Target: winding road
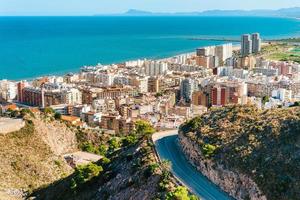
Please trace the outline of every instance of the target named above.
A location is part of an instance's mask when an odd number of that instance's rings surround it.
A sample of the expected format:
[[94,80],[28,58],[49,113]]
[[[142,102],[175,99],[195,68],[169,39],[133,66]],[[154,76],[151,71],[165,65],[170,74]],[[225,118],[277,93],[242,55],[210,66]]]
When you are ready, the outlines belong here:
[[161,160],[169,160],[171,163],[171,171],[176,177],[176,178],[192,191],[192,192],[203,200],[232,200],[232,198],[224,192],[217,186],[210,181],[199,172],[187,161],[184,154],[181,150],[177,142],[178,135],[176,130],[171,132],[171,131],[167,132],[157,133],[153,136],[153,140],[155,144],[156,150]]

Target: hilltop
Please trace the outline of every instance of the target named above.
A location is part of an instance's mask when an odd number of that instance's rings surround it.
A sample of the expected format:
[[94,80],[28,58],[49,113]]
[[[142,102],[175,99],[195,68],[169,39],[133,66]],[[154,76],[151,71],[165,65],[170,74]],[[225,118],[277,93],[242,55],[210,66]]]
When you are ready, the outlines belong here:
[[18,131],[0,135],[0,155],[1,159],[0,166],[0,199],[4,196],[14,199],[20,199],[35,189],[53,182],[67,176],[73,172],[72,168],[64,161],[62,154],[73,151],[77,148],[76,137],[74,133],[64,124],[57,121],[50,120],[44,116],[36,114],[35,116],[25,116],[25,126]]
[[263,199],[296,200],[300,198],[300,108],[296,107],[284,109],[280,108],[268,110],[262,110],[258,109],[254,106],[230,106],[223,108],[214,108],[209,112],[188,122],[181,126],[180,131],[180,142],[188,159],[210,179],[237,199]]

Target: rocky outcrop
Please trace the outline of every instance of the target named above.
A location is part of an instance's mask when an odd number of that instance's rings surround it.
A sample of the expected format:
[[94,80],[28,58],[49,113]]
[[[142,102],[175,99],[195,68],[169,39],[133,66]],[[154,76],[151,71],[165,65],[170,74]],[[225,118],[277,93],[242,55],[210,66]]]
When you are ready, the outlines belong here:
[[50,148],[52,152],[56,155],[60,156],[64,154],[73,152],[77,150],[77,141],[75,132],[71,130],[65,124],[58,121],[54,121],[48,122],[44,120],[43,121],[41,116],[37,116],[37,118],[33,119],[33,121],[35,125],[35,131],[40,137]]
[[266,196],[260,190],[257,185],[251,178],[246,175],[242,174],[226,169],[221,165],[211,160],[205,158],[202,153],[197,143],[186,137],[181,133],[179,133],[179,143],[188,160],[205,176],[222,189],[236,199],[241,200],[249,199],[252,200],[266,200]]

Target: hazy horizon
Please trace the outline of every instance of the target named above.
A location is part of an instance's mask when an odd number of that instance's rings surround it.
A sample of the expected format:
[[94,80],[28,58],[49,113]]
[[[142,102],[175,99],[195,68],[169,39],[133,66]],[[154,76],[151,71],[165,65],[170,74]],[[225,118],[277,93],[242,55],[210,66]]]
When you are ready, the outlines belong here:
[[0,0],[0,15],[3,16],[81,16],[104,15],[110,15],[124,13],[130,9],[134,9],[152,12],[174,13],[179,12],[199,12],[209,10],[251,10],[262,9],[275,10],[283,8],[300,7],[300,0],[288,0],[284,1],[280,0],[253,0],[249,2],[241,2],[238,0],[230,0],[221,2],[218,0],[189,0],[189,2],[182,0],[146,0],[142,1],[136,0],[124,0],[121,2],[117,0],[105,0],[101,1],[95,0],[88,0],[84,1],[80,0],[74,0],[71,2],[64,0],[54,0],[50,1],[42,0]]

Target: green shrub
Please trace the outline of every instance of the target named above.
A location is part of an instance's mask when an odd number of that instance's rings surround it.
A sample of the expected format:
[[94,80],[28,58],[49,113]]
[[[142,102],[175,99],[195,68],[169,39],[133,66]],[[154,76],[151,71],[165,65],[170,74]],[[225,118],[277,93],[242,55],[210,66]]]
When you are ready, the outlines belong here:
[[137,135],[129,135],[125,137],[122,141],[123,146],[128,146],[136,144],[138,140],[136,136]]
[[213,156],[217,148],[216,146],[209,144],[204,144],[202,147],[202,151],[205,157],[209,158]]
[[135,132],[138,136],[147,137],[147,138],[151,137],[151,136],[155,131],[155,130],[152,125],[148,122],[143,120],[138,120],[137,122],[136,120],[135,127]]
[[75,168],[75,177],[74,179],[76,183],[76,185],[82,184],[86,182],[91,180],[93,178],[99,175],[103,170],[103,168],[102,167],[97,165],[98,164],[90,163],[86,165],[80,165]]
[[104,145],[100,145],[98,149],[99,150],[99,154],[103,156],[105,156],[107,153],[107,147]]
[[119,140],[115,137],[110,140],[109,141],[109,149],[110,151],[114,151],[119,148],[120,148],[121,145]]
[[62,114],[57,112],[54,114],[54,118],[57,120],[60,120],[62,115],[60,115]]
[[88,142],[84,142],[81,146],[81,150],[87,152],[92,153],[99,154],[99,151],[92,143]]
[[193,195],[189,195],[189,193],[187,189],[187,188],[180,186],[179,186],[172,192],[167,193],[166,198],[166,200],[195,200],[199,199],[197,197]]
[[154,164],[150,164],[145,171],[145,176],[148,177],[149,177],[155,173],[155,171],[159,168],[159,164],[157,163],[152,163]]
[[47,115],[53,115],[55,113],[54,109],[50,107],[46,107],[44,110],[44,113]]
[[103,165],[108,165],[111,161],[109,158],[105,157],[103,157],[101,162],[102,162]]

